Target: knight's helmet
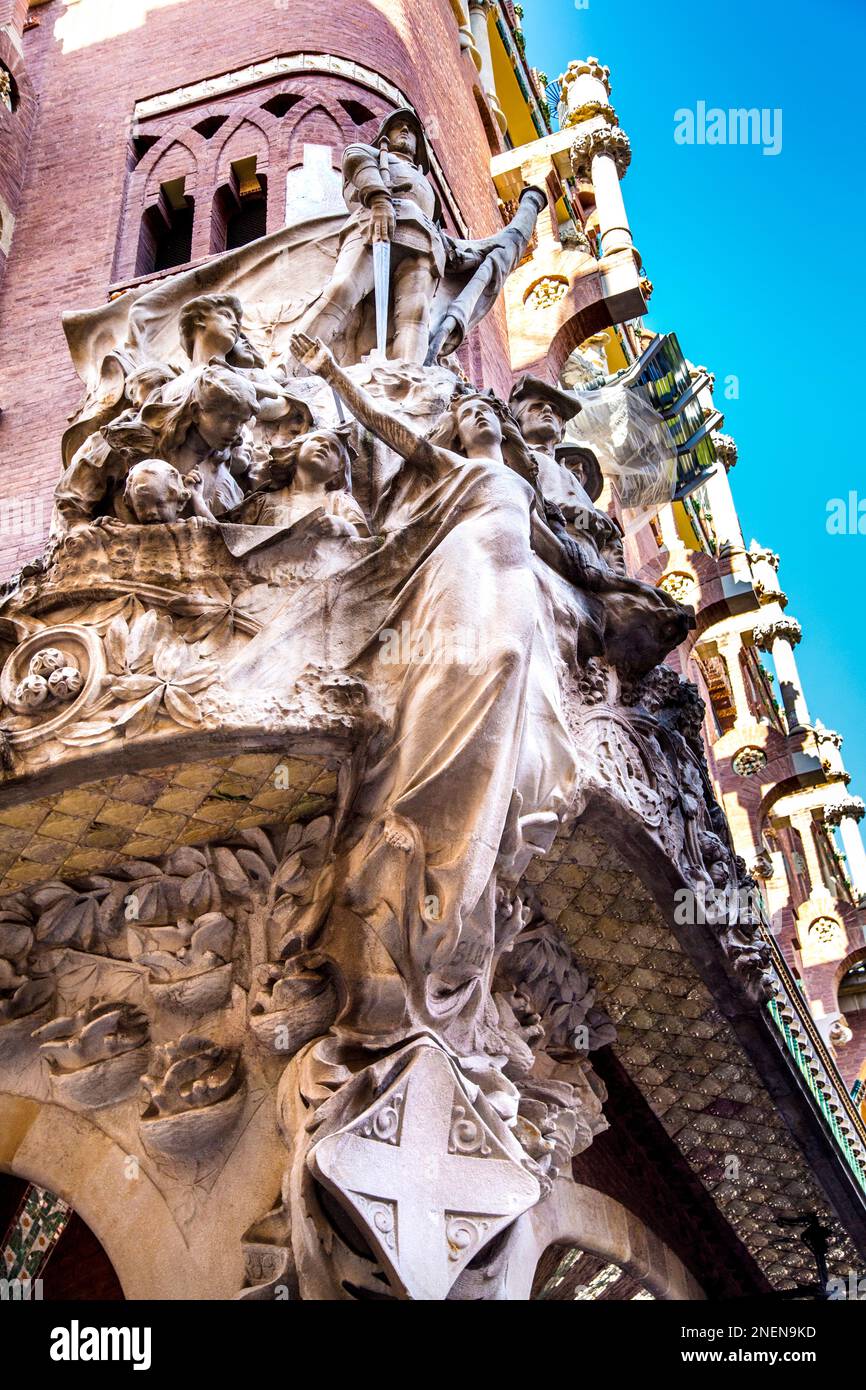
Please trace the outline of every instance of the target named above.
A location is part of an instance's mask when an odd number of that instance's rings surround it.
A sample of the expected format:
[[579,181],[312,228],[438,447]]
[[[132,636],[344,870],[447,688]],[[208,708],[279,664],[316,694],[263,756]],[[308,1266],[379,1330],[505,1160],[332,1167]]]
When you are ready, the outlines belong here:
[[412,128],[416,135],[417,142],[416,163],[425,174],[429,174],[431,166],[429,150],[424,129],[415,111],[408,107],[401,107],[387,114],[383,119],[378,130],[373,138],[372,143],[378,148],[383,140],[387,138],[388,128],[399,119],[403,121]]

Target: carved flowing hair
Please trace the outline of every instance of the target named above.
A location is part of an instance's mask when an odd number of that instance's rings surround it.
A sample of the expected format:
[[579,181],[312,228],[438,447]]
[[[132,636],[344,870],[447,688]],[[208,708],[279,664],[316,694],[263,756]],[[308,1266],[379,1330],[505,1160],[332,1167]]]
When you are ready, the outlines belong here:
[[172,386],[158,398],[149,397],[135,416],[105,427],[102,434],[112,448],[143,454],[170,455],[181,447],[190,431],[196,424],[202,411],[225,409],[239,415],[243,412],[247,420],[255,415],[258,403],[255,390],[248,380],[230,367],[215,362],[177,381],[182,387],[181,394],[172,400]]
[[226,356],[226,361],[232,366],[264,368],[265,363],[263,358],[242,331],[243,305],[237,296],[230,294],[213,294],[200,296],[187,302],[179,314],[179,336],[186,355],[192,360],[196,334],[206,326],[208,315],[215,309],[227,309],[235,320],[237,331],[235,344]]
[[285,445],[272,445],[267,458],[258,458],[250,469],[250,480],[255,488],[274,489],[292,485],[296,474],[300,450],[304,443],[316,435],[326,436],[337,447],[342,459],[342,466],[333,479],[325,485],[325,491],[352,491],[351,466],[358,453],[352,441],[353,427],[348,423],[332,428],[315,428],[308,430]]
[[538,470],[534,459],[522,436],[516,419],[509,407],[490,390],[457,390],[453,396],[447,408],[427,433],[427,440],[431,444],[460,454],[464,453],[459,434],[459,410],[464,403],[472,399],[479,399],[491,407],[499,420],[502,430],[502,451],[505,462],[534,488],[538,487]]

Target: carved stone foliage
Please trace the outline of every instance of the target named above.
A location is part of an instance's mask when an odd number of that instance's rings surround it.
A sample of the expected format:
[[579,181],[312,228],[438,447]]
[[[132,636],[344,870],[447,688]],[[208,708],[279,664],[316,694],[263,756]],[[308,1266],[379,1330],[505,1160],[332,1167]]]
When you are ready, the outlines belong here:
[[602,155],[614,159],[619,177],[623,177],[631,161],[631,147],[629,138],[619,126],[604,125],[577,136],[571,147],[572,168],[578,178],[591,179],[591,166],[593,158]]
[[700,735],[705,709],[694,685],[662,665],[638,681],[622,683],[620,709],[594,702],[583,718],[577,739],[585,753],[588,781],[631,810],[656,839],[661,852],[676,866],[685,889],[700,903],[700,920],[714,933],[734,972],[757,1002],[773,995],[769,966],[771,949],[763,935],[757,886],[733,851],[725,817],[712,792]]

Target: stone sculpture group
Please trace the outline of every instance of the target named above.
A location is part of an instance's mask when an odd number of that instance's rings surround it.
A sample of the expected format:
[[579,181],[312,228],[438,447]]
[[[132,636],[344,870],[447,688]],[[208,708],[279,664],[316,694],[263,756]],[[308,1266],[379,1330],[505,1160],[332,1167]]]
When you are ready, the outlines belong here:
[[[70,786],[107,767],[112,750],[148,747],[149,765],[205,756],[208,746],[275,747],[340,768],[327,813],[241,826],[226,838],[137,856],[97,872],[27,885],[0,900],[0,1068],[36,1069],[56,1102],[101,1113],[138,1102],[138,1143],[160,1173],[215,1171],[247,1120],[253,1070],[270,1087],[287,1152],[281,1193],[247,1233],[248,1297],[504,1297],[508,1241],[606,1122],[589,1054],[614,1036],[592,986],[524,879],[528,866],[593,805],[626,814],[670,863],[671,884],[736,882],[737,868],[704,773],[693,691],[660,663],[694,624],[690,609],[625,574],[620,527],[598,503],[604,483],[593,451],[563,442],[578,398],[531,375],[518,379],[507,402],[467,380],[454,353],[525,250],[543,195],[530,189],[500,236],[462,243],[440,230],[423,132],[411,111],[388,118],[373,145],[350,146],[343,161],[348,210],[329,277],[288,327],[289,351],[275,354],[234,287],[201,288],[184,275],[132,303],[129,337],[101,362],[102,375],[69,434],[47,554],[9,587],[2,606],[8,652],[1,679],[6,770],[39,774],[68,760]],[[736,924],[725,939],[734,970],[760,991],[763,955]],[[387,315],[387,355],[374,347],[376,312]],[[148,344],[174,338],[180,349],[163,360]],[[437,299],[446,272],[461,287]]]

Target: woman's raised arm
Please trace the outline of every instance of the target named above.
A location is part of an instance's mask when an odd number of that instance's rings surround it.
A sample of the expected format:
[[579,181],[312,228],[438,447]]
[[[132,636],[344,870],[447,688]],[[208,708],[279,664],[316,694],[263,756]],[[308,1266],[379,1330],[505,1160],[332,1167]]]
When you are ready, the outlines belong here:
[[312,372],[327,381],[350,409],[358,421],[406,460],[426,470],[438,471],[442,464],[441,450],[437,450],[428,440],[391,414],[381,409],[372,398],[349,377],[337,363],[329,349],[319,341],[299,333],[293,335],[289,342],[292,355]]

